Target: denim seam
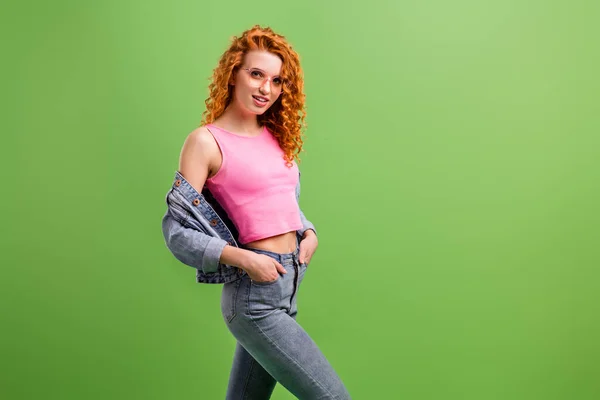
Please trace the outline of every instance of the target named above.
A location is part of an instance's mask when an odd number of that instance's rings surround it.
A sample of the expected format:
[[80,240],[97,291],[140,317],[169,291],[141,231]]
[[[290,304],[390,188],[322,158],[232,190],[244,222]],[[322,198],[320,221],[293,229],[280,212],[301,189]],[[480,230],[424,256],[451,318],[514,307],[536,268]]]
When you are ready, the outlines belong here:
[[256,322],[253,318],[248,318],[252,323],[258,330],[267,340],[268,342],[276,348],[289,360],[299,368],[315,383],[329,395],[335,398],[336,396],[334,395],[318,381],[307,371],[288,354],[281,348],[267,335],[265,333]]
[[[254,364],[252,361],[250,368],[250,369],[246,377],[246,380],[244,386],[243,392],[242,394],[244,399],[246,397],[246,393],[250,380],[250,378],[254,369]],[[256,362],[256,360],[253,361]]]
[[237,302],[239,290],[241,282],[242,281],[238,280],[233,283],[236,285],[235,288],[232,301],[232,310],[230,310],[232,314],[230,318],[228,318],[228,323],[232,323],[231,322],[237,314]]

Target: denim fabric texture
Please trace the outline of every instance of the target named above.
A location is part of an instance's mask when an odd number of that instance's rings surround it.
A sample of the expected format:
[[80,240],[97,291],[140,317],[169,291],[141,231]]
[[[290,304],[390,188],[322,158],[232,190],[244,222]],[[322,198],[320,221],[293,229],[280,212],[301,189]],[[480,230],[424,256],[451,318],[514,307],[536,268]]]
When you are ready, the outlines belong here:
[[[227,244],[239,247],[236,239],[238,235],[235,227],[208,189],[204,188],[199,194],[180,173],[176,172],[172,186],[166,196],[167,210],[162,219],[162,230],[166,245],[171,252],[178,260],[187,265],[197,269],[196,277],[198,283],[211,283],[222,284],[239,278],[244,273],[240,269],[219,262],[222,251]],[[311,229],[316,232],[314,225],[308,221],[299,207],[299,212],[303,227],[296,232],[299,241],[306,230]],[[298,204],[300,193],[300,183],[298,183],[295,192]]]
[[223,285],[221,304],[222,316],[229,330],[238,341],[236,346],[226,399],[230,400],[247,399],[256,400],[269,399],[277,381],[299,399],[313,400],[336,399],[351,399],[343,383],[314,341],[296,321],[298,293],[307,270],[307,264],[298,262],[298,248],[294,253],[282,254],[260,250],[248,249],[257,253],[267,255],[280,262],[287,272],[271,282],[255,282],[247,275]]
[[[268,400],[278,382],[298,398],[310,400],[329,399],[351,399],[341,380],[316,344],[296,321],[298,292],[307,270],[307,264],[299,263],[298,248],[292,253],[282,254],[256,249],[247,249],[276,259],[288,271],[271,282],[255,282],[241,269],[220,263],[220,257],[223,249],[227,244],[242,248],[236,241],[238,234],[226,213],[206,188],[199,194],[180,173],[176,172],[174,182],[166,197],[168,208],[162,220],[162,229],[167,247],[178,260],[187,265],[196,268],[197,282],[223,284],[221,300],[222,316],[229,330],[237,340],[227,391],[227,399]],[[298,207],[303,227],[295,233],[298,244],[306,230],[315,228]],[[299,203],[300,188],[300,182],[296,188],[296,199]]]

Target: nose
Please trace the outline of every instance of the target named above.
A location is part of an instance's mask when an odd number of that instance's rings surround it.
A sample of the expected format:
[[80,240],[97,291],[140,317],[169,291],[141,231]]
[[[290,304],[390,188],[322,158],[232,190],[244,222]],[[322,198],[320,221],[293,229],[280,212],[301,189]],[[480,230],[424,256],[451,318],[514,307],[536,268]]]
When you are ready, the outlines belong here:
[[271,84],[270,79],[265,79],[259,87],[259,91],[263,94],[270,94],[271,90]]

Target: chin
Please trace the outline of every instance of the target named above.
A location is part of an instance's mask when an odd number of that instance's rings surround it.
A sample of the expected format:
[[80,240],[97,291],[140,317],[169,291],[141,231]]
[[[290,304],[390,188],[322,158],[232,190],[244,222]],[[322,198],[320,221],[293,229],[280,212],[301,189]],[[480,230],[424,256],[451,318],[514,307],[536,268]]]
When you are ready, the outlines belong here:
[[260,108],[256,107],[252,105],[253,106],[247,107],[247,110],[253,114],[259,115],[263,115],[266,111],[268,111],[271,106],[270,104],[268,107]]

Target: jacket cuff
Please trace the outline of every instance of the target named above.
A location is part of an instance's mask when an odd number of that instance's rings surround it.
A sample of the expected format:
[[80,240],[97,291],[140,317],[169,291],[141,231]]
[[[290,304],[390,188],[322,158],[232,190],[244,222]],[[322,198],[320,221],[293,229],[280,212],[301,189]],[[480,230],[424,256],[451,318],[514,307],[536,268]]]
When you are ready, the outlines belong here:
[[313,224],[309,222],[308,224],[307,224],[302,228],[296,231],[299,238],[300,239],[302,238],[307,230],[312,230],[317,234],[316,230]]
[[224,248],[228,243],[222,239],[215,237],[211,237],[207,244],[202,257],[202,271],[207,274],[213,273],[217,272],[220,263],[220,259],[222,252]]

